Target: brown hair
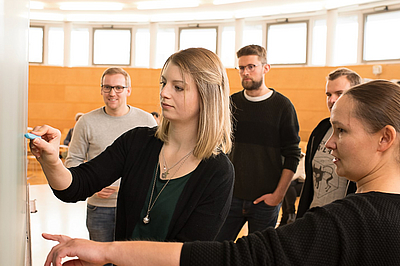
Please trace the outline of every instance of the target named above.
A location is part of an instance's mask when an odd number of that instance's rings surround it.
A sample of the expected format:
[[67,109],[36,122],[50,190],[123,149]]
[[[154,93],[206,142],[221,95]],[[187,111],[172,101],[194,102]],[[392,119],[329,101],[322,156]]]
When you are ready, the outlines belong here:
[[[162,68],[161,75],[164,73],[166,67],[170,64],[178,66],[182,73],[186,73],[192,77],[196,85],[200,96],[200,110],[196,145],[193,152],[194,156],[200,159],[208,158],[221,152],[228,153],[232,147],[231,136],[231,116],[229,96],[229,84],[226,71],[217,55],[207,49],[201,48],[191,48],[177,52],[169,57]],[[156,133],[156,136],[164,142],[168,142],[168,135],[170,122],[161,115],[161,121]]]
[[348,96],[355,101],[356,105],[354,112],[355,116],[362,121],[363,121],[366,127],[372,134],[377,132],[387,125],[393,126],[397,132],[400,132],[400,86],[392,82],[385,80],[376,80],[361,84],[351,88],[343,94]]
[[267,53],[265,48],[261,46],[257,45],[248,45],[243,47],[237,51],[237,58],[239,58],[243,56],[252,55],[257,55],[259,59],[262,64],[267,64]]
[[109,67],[111,68],[107,68],[103,73],[101,77],[101,87],[103,84],[103,80],[105,75],[109,75],[122,74],[125,78],[126,84],[124,84],[128,87],[131,87],[131,80],[129,74],[123,69],[119,67]]
[[356,85],[361,84],[362,80],[360,76],[355,72],[347,68],[338,68],[330,73],[328,76],[328,80],[332,81],[342,76],[345,76],[350,83],[350,85],[351,87]]

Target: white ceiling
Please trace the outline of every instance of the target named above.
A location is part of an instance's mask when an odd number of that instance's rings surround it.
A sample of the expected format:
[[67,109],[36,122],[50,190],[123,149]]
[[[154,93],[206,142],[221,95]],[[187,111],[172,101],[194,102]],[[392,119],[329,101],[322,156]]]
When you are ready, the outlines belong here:
[[[181,8],[163,8],[147,10],[138,10],[138,2],[150,2],[155,1],[164,2],[170,0],[85,0],[81,1],[75,0],[36,0],[30,2],[40,2],[44,4],[44,9],[31,9],[31,21],[64,21],[87,22],[111,22],[121,23],[128,22],[132,23],[167,22],[179,22],[225,20],[261,18],[290,17],[311,14],[326,13],[326,11],[331,9],[346,10],[355,10],[395,4],[400,4],[400,1],[370,0],[251,0],[235,3],[216,5],[212,4],[214,0],[198,0],[199,4],[197,7]],[[60,4],[68,2],[89,2],[93,6],[100,2],[122,3],[122,10],[91,11],[85,10],[59,10]],[[190,0],[172,0],[179,3],[186,3]]]

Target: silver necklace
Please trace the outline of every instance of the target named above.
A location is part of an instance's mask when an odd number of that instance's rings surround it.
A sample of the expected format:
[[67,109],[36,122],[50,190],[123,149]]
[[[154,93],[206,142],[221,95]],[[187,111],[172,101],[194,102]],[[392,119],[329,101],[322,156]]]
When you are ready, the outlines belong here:
[[145,217],[143,218],[143,222],[144,224],[148,224],[150,221],[150,219],[149,214],[152,208],[154,207],[155,203],[159,197],[162,192],[168,184],[173,177],[179,170],[181,167],[186,161],[188,159],[191,152],[189,154],[184,157],[184,159],[181,163],[177,169],[174,173],[167,181],[163,186],[160,191],[155,198],[153,202],[154,203],[151,203],[155,189],[156,179],[158,176],[158,170],[160,165],[158,161],[152,189],[149,201],[147,212]]
[[182,161],[187,159],[193,151],[192,149],[188,154],[187,154],[184,156],[171,167],[169,169],[167,163],[165,159],[164,152],[164,148],[163,146],[161,153],[162,153],[163,161],[163,169],[162,178],[166,180],[170,170],[172,169]]

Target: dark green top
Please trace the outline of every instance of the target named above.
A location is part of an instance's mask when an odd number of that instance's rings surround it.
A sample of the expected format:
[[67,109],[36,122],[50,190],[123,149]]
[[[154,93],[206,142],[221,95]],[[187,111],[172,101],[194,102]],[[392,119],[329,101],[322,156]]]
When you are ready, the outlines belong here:
[[[179,178],[170,180],[156,201],[149,214],[150,223],[146,224],[143,223],[143,218],[146,216],[149,205],[149,201],[153,187],[154,177],[149,189],[144,206],[143,206],[140,217],[141,220],[137,223],[133,231],[132,236],[132,240],[144,240],[165,241],[169,228],[170,223],[178,201],[185,186],[191,175],[190,173]],[[155,189],[152,200],[153,203],[158,194],[167,181],[159,179],[158,171],[154,170],[154,175],[157,175]]]

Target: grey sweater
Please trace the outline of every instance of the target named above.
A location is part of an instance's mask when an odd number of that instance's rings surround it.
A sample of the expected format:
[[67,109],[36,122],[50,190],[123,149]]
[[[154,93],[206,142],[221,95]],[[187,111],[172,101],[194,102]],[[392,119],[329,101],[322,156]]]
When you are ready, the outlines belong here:
[[[74,129],[65,164],[66,167],[72,167],[77,166],[84,162],[92,159],[101,153],[121,135],[130,129],[141,126],[147,126],[152,127],[157,125],[152,115],[140,109],[130,106],[130,110],[126,115],[118,117],[111,116],[106,113],[103,107],[94,110],[82,116],[78,121]],[[95,194],[88,199],[88,203],[95,206],[108,207],[116,207],[117,192],[115,193],[107,199],[100,198]],[[119,187],[120,180],[118,180],[111,185],[114,186]]]

